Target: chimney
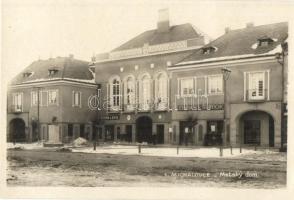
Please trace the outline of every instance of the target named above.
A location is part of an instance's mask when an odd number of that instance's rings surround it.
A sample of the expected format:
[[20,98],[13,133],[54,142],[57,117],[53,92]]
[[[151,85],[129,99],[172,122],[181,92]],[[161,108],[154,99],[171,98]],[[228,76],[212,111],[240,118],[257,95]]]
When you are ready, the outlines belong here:
[[169,20],[169,11],[166,7],[166,9],[163,9],[159,10],[159,16],[157,26],[157,31],[160,32],[165,33],[163,32],[168,32],[170,27]]
[[246,24],[246,28],[250,28],[254,27],[254,23],[252,22],[250,22]]
[[225,30],[225,34],[229,33],[231,29],[229,28],[231,27],[226,27]]

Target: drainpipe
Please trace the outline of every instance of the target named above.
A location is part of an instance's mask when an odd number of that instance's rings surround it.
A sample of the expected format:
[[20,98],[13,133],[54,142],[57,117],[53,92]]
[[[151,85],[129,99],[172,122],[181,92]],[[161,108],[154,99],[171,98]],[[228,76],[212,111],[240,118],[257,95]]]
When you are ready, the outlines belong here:
[[36,102],[38,102],[37,109],[37,114],[38,126],[37,124],[38,128],[37,126],[38,134],[38,142],[40,138],[40,98],[39,100],[40,93],[40,89],[38,86],[37,90],[38,92],[37,93],[37,97],[38,101]]

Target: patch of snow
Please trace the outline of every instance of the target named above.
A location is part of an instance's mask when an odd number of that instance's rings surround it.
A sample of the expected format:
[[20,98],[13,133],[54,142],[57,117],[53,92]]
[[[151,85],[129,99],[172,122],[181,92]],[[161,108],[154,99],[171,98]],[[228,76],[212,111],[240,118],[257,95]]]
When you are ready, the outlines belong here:
[[220,61],[233,59],[244,58],[249,58],[258,56],[269,55],[275,55],[273,54],[282,52],[282,50],[281,45],[277,45],[276,48],[268,52],[261,54],[247,54],[241,55],[227,56],[211,58],[199,60],[183,62],[176,64],[175,66],[179,65],[192,64],[202,63],[207,62],[216,61]]
[[43,143],[41,142],[37,142],[33,143],[17,143],[15,144],[11,143],[7,143],[7,149],[38,149],[43,148]]
[[37,79],[24,81],[21,83],[30,83],[39,82],[51,80],[61,80],[61,78],[41,78]]
[[95,83],[95,79],[91,79],[89,80],[85,79],[69,78],[62,78],[64,79],[57,77],[59,78],[42,78],[31,80],[24,81],[21,83],[33,83],[46,81],[57,80],[61,80],[76,81],[84,83],[93,83],[91,84]]
[[87,140],[81,137],[79,137],[73,141],[73,145],[76,146],[83,146],[87,144],[89,142]]
[[95,79],[88,79],[90,80],[84,79],[70,78],[63,78],[63,80],[78,81],[78,82],[89,83],[95,83]]
[[[139,155],[137,146],[132,146],[114,145],[116,146],[97,147],[95,152],[93,148],[73,149],[72,148],[72,152],[93,153],[102,154],[106,153],[109,154],[132,155],[152,156],[175,157],[192,157],[209,158],[213,158],[220,157],[220,152],[219,148],[212,147],[210,148],[189,148],[183,147],[179,148],[179,154],[177,154],[177,148],[165,147],[156,148],[150,147],[141,147],[141,152]],[[246,149],[242,149],[242,153],[239,152],[239,148],[233,148],[233,154],[232,156],[228,147],[223,150],[223,157],[236,157],[242,155],[257,154],[261,154],[263,151],[257,151]]]
[[251,47],[252,49],[256,49],[258,47],[258,43],[254,43]]
[[276,46],[276,48],[268,52],[267,53],[267,54],[271,54],[280,53],[282,52],[282,48],[280,44]]

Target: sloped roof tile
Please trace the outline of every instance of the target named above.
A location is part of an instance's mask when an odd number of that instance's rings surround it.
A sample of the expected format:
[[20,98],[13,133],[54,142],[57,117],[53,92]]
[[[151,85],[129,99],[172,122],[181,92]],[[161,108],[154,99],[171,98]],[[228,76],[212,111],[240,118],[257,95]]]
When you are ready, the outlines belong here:
[[[66,57],[58,57],[56,58],[51,58],[47,60],[39,60],[35,61],[27,67],[12,80],[11,83],[13,85],[25,83],[35,82],[49,80],[58,80],[62,79],[66,80],[68,79],[72,80],[76,80],[88,82],[92,80],[94,84],[94,78],[92,74],[89,69],[88,62],[75,59]],[[57,70],[55,74],[49,76],[49,70],[52,69]],[[27,72],[32,72],[32,75],[28,77],[22,75]]]
[[[284,42],[288,36],[288,22],[282,22],[280,23],[271,24],[245,28],[236,30],[232,30],[213,41],[209,43],[199,50],[194,50],[196,51],[175,65],[177,66],[195,62],[215,61],[219,59],[234,58],[243,57],[246,55],[250,55],[255,56],[266,54],[271,52]],[[267,36],[274,40],[270,45],[266,46],[267,47],[258,46],[258,40]],[[215,47],[217,50],[211,53],[207,54],[203,54],[202,49],[211,46]]]
[[150,45],[154,45],[172,42],[185,40],[195,38],[202,36],[201,33],[198,33],[189,22],[185,24],[178,25],[172,26],[170,27],[169,32],[159,32],[155,29],[153,30],[149,30],[140,34],[127,42],[118,47],[111,51],[119,51],[136,48],[142,47],[143,45],[147,43]]

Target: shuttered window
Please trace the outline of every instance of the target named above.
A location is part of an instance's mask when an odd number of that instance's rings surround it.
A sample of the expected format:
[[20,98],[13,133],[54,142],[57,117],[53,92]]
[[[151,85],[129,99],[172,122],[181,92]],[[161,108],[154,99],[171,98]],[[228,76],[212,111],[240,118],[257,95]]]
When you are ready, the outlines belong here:
[[265,95],[264,92],[265,94],[264,82],[265,84],[265,73],[263,72],[255,72],[253,73],[249,73],[249,87],[248,92],[250,100],[251,99],[263,99]]

